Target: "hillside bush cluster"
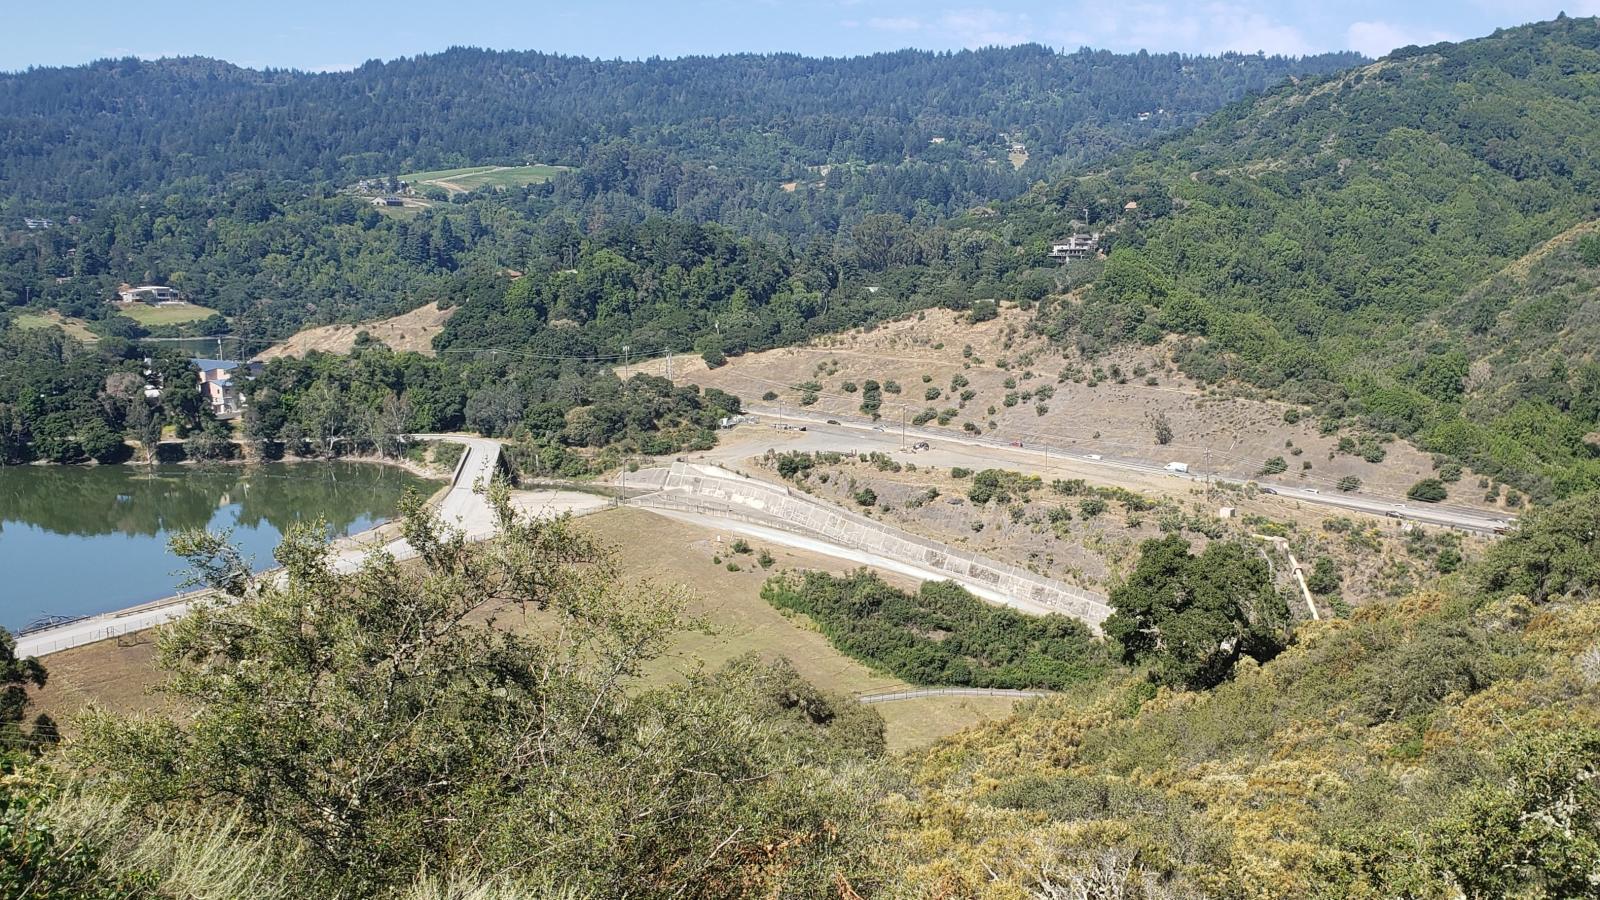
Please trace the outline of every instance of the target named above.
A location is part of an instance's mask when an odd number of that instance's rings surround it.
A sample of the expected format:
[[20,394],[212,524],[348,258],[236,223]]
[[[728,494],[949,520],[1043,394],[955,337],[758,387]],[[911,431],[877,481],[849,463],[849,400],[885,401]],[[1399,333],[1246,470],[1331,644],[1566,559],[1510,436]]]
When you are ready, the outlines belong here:
[[1039,617],[984,603],[953,583],[927,582],[914,594],[895,589],[864,569],[841,578],[818,572],[774,576],[763,585],[761,596],[778,608],[806,614],[843,653],[916,684],[1022,689],[1061,689],[1095,678],[1106,668],[1105,654],[1082,623],[1059,615]]

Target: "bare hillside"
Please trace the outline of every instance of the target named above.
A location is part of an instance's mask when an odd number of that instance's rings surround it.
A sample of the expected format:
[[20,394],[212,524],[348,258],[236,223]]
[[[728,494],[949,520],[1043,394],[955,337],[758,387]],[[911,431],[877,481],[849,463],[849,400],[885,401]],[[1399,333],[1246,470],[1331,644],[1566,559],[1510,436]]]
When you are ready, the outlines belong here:
[[[1202,388],[1175,370],[1167,347],[1124,348],[1088,361],[1025,332],[1029,313],[1008,307],[995,320],[971,325],[951,310],[931,310],[868,330],[823,337],[805,346],[745,355],[711,371],[697,358],[676,357],[674,378],[735,392],[751,406],[803,408],[815,414],[859,415],[867,380],[883,385],[879,414],[886,426],[944,413],[919,424],[1067,449],[1153,463],[1184,462],[1199,470],[1245,480],[1282,466],[1276,478],[1331,492],[1346,475],[1359,478],[1363,492],[1402,498],[1410,485],[1434,474],[1432,458],[1403,441],[1383,441],[1347,431],[1324,436],[1313,420],[1302,420],[1286,404],[1226,390]],[[1475,475],[1468,473],[1450,489],[1450,503],[1482,507],[1484,494]],[[665,360],[652,360],[629,370],[665,374]],[[1164,445],[1156,438],[1162,422],[1170,436]]]
[[280,357],[301,357],[313,350],[341,354],[350,352],[359,333],[364,332],[395,350],[412,351],[433,356],[432,338],[439,333],[454,311],[454,307],[445,309],[434,303],[395,317],[368,323],[323,326],[306,329],[258,354],[255,359],[265,361]]

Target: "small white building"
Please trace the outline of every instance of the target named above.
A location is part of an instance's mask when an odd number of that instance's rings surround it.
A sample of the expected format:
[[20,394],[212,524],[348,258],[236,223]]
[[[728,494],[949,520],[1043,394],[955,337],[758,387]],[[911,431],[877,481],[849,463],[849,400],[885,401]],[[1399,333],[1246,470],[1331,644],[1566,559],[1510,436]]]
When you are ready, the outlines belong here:
[[182,299],[181,294],[177,289],[163,285],[147,285],[136,287],[126,287],[118,291],[118,298],[125,302],[143,302],[147,303],[178,302]]

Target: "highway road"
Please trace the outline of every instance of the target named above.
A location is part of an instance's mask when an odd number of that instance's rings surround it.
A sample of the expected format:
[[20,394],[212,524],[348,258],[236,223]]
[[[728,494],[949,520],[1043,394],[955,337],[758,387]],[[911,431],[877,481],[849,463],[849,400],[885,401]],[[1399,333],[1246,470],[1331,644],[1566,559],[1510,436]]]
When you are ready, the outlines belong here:
[[[1019,442],[878,422],[855,417],[829,416],[770,406],[745,406],[748,414],[781,422],[805,426],[819,448],[843,451],[896,450],[925,440],[931,447],[962,446],[985,449],[984,457],[998,463],[1012,459],[1030,469],[1056,460],[1103,469],[1109,477],[1119,470],[1148,476],[1177,478],[1199,483],[1222,481],[1238,483],[1238,479],[1195,470],[1192,466],[1185,472],[1172,472],[1159,465],[1033,443]],[[1485,511],[1423,503],[1409,503],[1357,493],[1326,491],[1276,482],[1255,480],[1262,492],[1309,504],[1487,534],[1503,532],[1514,520]]]

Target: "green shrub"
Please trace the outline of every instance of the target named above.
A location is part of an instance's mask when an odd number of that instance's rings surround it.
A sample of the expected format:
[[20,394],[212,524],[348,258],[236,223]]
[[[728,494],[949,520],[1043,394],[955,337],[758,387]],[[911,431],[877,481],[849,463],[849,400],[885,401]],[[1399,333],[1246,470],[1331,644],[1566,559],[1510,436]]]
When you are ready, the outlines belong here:
[[1436,503],[1447,499],[1448,491],[1444,483],[1436,478],[1430,478],[1419,481],[1407,490],[1407,498],[1422,502]]
[[762,588],[762,597],[775,606],[810,616],[833,645],[849,656],[915,684],[1021,689],[1062,689],[1099,675],[1106,665],[1103,647],[1081,622],[1058,615],[1036,616],[984,603],[950,582],[925,582],[916,594],[899,591],[864,569],[841,578],[819,572],[771,577]]

